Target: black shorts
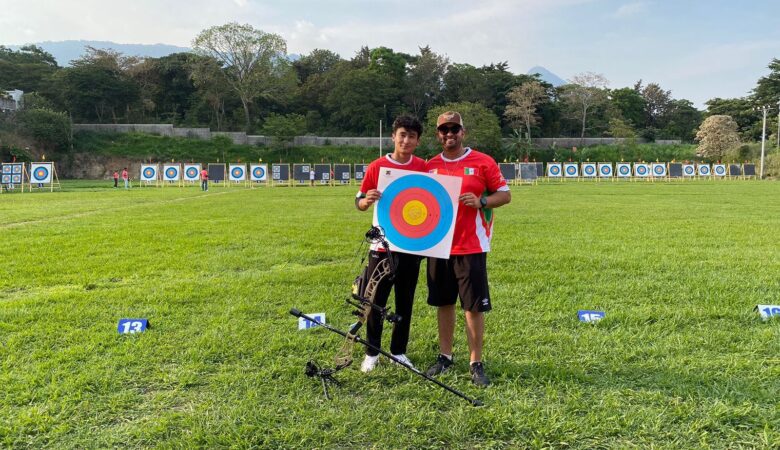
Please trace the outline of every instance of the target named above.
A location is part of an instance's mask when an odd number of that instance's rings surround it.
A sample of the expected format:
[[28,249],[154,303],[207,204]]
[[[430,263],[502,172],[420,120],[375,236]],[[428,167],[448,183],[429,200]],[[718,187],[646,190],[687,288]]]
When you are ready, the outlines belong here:
[[488,312],[492,309],[489,292],[486,262],[487,253],[463,255],[453,255],[448,259],[428,258],[427,262],[428,298],[428,304],[432,306],[443,306],[454,305],[457,297],[460,297],[461,305],[464,311]]

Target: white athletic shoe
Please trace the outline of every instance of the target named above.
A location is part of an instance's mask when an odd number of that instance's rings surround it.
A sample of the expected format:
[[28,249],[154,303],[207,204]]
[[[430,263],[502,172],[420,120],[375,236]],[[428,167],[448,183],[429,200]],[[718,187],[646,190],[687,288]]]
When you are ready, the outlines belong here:
[[371,371],[376,367],[379,357],[379,355],[374,356],[366,355],[361,365],[360,369],[363,373],[367,373]]
[[[414,366],[407,356],[404,354],[400,354],[402,355],[392,355],[393,357],[402,362],[414,368]],[[393,362],[395,364],[399,364],[394,361]]]

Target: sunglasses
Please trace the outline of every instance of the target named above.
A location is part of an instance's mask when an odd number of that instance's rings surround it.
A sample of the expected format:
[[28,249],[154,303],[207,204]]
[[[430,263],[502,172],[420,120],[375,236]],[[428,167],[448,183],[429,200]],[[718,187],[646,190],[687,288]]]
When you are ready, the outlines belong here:
[[443,125],[437,128],[437,129],[441,134],[445,135],[450,132],[454,133],[452,134],[457,134],[461,131],[462,127],[459,125],[453,125],[449,126]]

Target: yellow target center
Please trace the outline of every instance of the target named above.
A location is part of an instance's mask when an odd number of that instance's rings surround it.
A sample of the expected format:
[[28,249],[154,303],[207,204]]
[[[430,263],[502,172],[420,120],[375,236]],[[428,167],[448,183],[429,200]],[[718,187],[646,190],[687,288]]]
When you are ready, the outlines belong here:
[[428,213],[426,206],[421,202],[417,200],[412,200],[407,203],[403,208],[402,214],[403,214],[404,221],[411,225],[415,226],[419,225],[423,223],[427,217]]

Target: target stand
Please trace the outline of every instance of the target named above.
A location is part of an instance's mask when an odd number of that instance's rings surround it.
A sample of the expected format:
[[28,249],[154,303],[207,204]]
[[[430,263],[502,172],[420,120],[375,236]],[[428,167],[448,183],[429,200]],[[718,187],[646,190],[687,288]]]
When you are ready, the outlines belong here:
[[268,186],[270,177],[268,175],[268,165],[261,163],[256,163],[254,164],[250,164],[249,171],[249,177],[250,187],[253,188],[257,186]]
[[6,192],[14,192],[18,187],[20,192],[24,193],[24,188],[25,180],[29,180],[28,174],[24,163],[2,163],[1,185],[0,189],[5,189]]
[[32,162],[30,165],[30,174],[29,191],[32,192],[34,186],[35,187],[43,191],[48,186],[50,192],[53,192],[55,185],[57,189],[61,189],[61,187],[56,170],[55,166],[53,162]]

